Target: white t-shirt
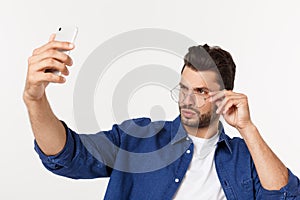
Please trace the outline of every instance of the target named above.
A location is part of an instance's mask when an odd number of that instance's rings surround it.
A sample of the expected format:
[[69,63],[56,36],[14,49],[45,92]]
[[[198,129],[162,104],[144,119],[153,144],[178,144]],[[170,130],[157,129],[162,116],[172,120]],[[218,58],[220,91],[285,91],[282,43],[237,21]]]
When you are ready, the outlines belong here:
[[226,198],[218,177],[215,166],[214,157],[215,152],[217,143],[219,139],[219,134],[215,134],[212,138],[206,139],[200,138],[193,136],[189,136],[192,140],[194,144],[194,152],[193,157],[188,169],[182,182],[175,196],[174,195],[174,200],[188,200],[192,199],[209,200],[225,200]]

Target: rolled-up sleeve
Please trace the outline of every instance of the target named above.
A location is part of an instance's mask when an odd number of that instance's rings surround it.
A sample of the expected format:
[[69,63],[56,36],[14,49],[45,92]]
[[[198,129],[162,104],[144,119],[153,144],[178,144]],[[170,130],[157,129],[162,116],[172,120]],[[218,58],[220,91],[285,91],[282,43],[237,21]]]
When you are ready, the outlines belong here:
[[288,168],[289,178],[287,185],[286,185],[279,190],[267,190],[262,187],[260,189],[258,193],[257,199],[268,200],[270,199],[271,200],[283,199],[288,200],[300,200],[300,183],[298,178],[299,177],[295,176]]
[[[82,142],[80,136],[69,128],[64,122],[62,122],[65,128],[66,132],[66,143],[64,147],[61,152],[56,155],[50,156],[45,155],[42,151],[38,145],[36,141],[34,141],[34,149],[38,154],[44,166],[50,171],[58,175],[59,175],[75,179],[87,179],[101,177],[108,177],[112,169],[106,165],[89,152],[89,151],[86,147]],[[96,133],[102,137],[107,136],[102,132]],[[86,135],[84,136],[88,138],[90,136]]]

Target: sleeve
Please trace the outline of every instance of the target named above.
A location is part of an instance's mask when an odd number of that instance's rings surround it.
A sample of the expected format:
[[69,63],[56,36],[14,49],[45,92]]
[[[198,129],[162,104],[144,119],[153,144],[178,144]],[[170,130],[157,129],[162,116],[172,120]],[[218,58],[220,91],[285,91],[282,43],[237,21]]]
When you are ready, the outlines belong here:
[[63,122],[62,122],[66,130],[67,137],[65,146],[61,152],[56,155],[52,156],[46,156],[41,150],[38,145],[36,141],[34,141],[34,146],[35,150],[38,154],[43,164],[47,169],[55,174],[75,179],[88,179],[102,177],[109,177],[112,170],[117,152],[119,142],[118,138],[118,131],[116,127],[109,131],[105,131],[94,134],[78,134],[73,131]]
[[260,186],[257,192],[257,198],[255,199],[263,199],[261,200],[270,199],[275,200],[280,199],[293,200],[300,200],[300,185],[299,178],[296,176],[288,169],[289,177],[289,179],[287,185],[286,185],[279,190],[267,190]]

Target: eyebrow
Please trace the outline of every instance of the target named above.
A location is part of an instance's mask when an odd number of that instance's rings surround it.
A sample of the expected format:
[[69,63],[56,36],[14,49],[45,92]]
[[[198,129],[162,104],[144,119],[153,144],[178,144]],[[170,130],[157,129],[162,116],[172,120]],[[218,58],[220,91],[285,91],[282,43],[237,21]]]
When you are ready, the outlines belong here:
[[[192,89],[195,91],[202,89],[206,90],[210,92],[212,91],[208,88],[206,87],[197,87]],[[190,88],[184,84],[181,82],[180,81],[179,85],[185,87],[186,88]]]

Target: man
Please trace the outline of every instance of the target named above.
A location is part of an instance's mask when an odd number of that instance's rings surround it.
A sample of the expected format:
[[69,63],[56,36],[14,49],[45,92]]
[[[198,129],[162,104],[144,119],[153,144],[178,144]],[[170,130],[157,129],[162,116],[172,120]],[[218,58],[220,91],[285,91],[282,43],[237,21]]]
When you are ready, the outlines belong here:
[[[29,59],[27,79],[23,97],[28,110],[35,139],[35,148],[46,168],[56,174],[76,179],[85,178],[110,177],[105,199],[163,199],[300,199],[300,190],[299,179],[288,170],[267,145],[251,120],[246,95],[232,92],[235,74],[235,65],[230,54],[218,47],[201,46],[191,47],[185,58],[179,85],[172,90],[172,97],[179,105],[180,115],[173,121],[165,121],[153,122],[149,119],[143,118],[126,121],[120,125],[114,125],[112,129],[91,135],[77,134],[69,128],[54,115],[47,100],[45,89],[49,83],[65,83],[65,78],[53,73],[47,73],[48,70],[59,70],[63,75],[68,76],[67,66],[72,66],[72,59],[59,50],[70,50],[74,48],[73,44],[55,41],[53,34],[47,44],[35,50]],[[219,119],[221,114],[227,123],[236,128],[243,138],[228,138]]]

